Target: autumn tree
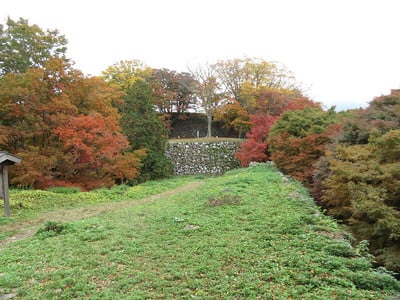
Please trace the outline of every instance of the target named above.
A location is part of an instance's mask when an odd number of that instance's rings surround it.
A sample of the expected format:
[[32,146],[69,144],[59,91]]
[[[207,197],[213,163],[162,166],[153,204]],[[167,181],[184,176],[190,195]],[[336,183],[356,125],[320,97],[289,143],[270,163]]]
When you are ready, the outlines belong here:
[[254,106],[254,100],[252,90],[262,86],[271,89],[279,89],[298,90],[298,85],[295,80],[293,75],[285,68],[275,63],[269,62],[261,59],[244,57],[225,61],[219,61],[212,66],[215,70],[218,78],[225,90],[229,95],[239,101],[242,106],[248,108]]
[[[128,146],[126,139],[119,132],[119,115],[113,104],[122,101],[117,97],[121,95],[119,90],[111,87],[99,78],[84,77],[78,70],[73,69],[62,60],[57,58],[49,58],[43,68],[28,68],[26,72],[18,73],[13,72],[3,75],[0,79],[0,135],[1,147],[23,157],[23,161],[12,176],[12,181],[15,185],[42,188],[57,185],[73,185],[88,189],[100,186],[110,186],[116,179],[121,180],[121,176],[138,176],[121,169],[107,172],[109,166],[118,160]],[[125,164],[125,168],[135,168],[139,165],[131,159],[132,164]]]
[[400,90],[392,90],[390,94],[377,97],[372,100],[367,108],[352,110],[340,113],[340,119],[343,128],[338,136],[338,143],[327,152],[327,156],[318,161],[313,180],[313,194],[317,199],[318,203],[324,207],[330,215],[343,221],[353,233],[358,240],[367,240],[372,253],[376,262],[397,273],[400,269],[400,250],[399,243],[400,231],[399,197],[400,191],[399,171],[400,151],[400,114]]
[[38,25],[30,25],[27,20],[20,18],[17,22],[8,17],[6,25],[0,24],[0,76],[9,73],[24,73],[28,68],[39,67],[44,67],[47,61],[51,58],[60,58],[65,62],[69,61],[65,57],[67,41],[65,37],[59,34],[58,30],[42,30]]
[[259,113],[250,116],[250,120],[252,124],[252,128],[247,135],[247,140],[242,143],[240,149],[236,154],[236,156],[240,161],[243,166],[247,166],[252,162],[263,162],[268,160],[267,149],[268,146],[267,139],[270,129],[273,125],[279,118],[278,116],[273,116],[265,114]]
[[254,94],[256,103],[254,112],[250,116],[250,121],[252,125],[250,130],[247,134],[247,140],[242,143],[240,149],[236,154],[243,166],[248,166],[251,161],[259,162],[268,160],[269,158],[267,154],[268,150],[268,138],[270,129],[281,116],[283,112],[290,110],[292,111],[309,107],[320,108],[319,104],[316,103],[303,96],[299,93],[294,91],[282,90],[279,91],[265,88],[261,88],[258,93]]
[[312,184],[312,180],[314,169],[314,165],[320,157],[325,154],[326,145],[331,141],[331,136],[340,128],[333,126],[336,122],[336,116],[334,110],[324,111],[321,109],[309,108],[305,108],[301,110],[287,111],[276,122],[270,129],[268,140],[271,158],[283,173],[292,175],[297,179],[307,184]]
[[77,114],[78,110],[75,106],[71,104],[67,95],[61,91],[64,86],[69,80],[69,70],[66,70],[62,61],[55,59],[47,62],[45,68],[30,68],[24,73],[9,73],[0,78],[0,124],[9,130],[4,131],[3,138],[6,142],[4,146],[7,150],[15,152],[28,149],[29,146],[45,147],[53,143],[52,130],[67,120],[69,116]]
[[392,90],[390,94],[377,97],[372,101],[369,104],[366,110],[366,117],[369,123],[371,128],[377,129],[382,135],[389,131],[400,128],[400,90]]
[[30,68],[24,73],[9,72],[0,78],[0,134],[1,148],[17,154],[24,158],[22,164],[16,169],[21,171],[14,179],[11,175],[12,182],[22,186],[47,186],[54,178],[54,167],[59,159],[60,152],[57,146],[57,140],[52,132],[58,126],[67,120],[69,116],[77,114],[77,109],[69,101],[68,97],[59,91],[63,80],[53,75],[58,74],[65,74],[64,64],[58,59],[46,62],[46,69],[40,68]]
[[132,180],[138,176],[138,171],[140,168],[140,161],[145,155],[144,150],[128,153],[123,152],[128,149],[129,145],[127,140],[120,132],[119,124],[115,118],[111,117],[106,118],[97,113],[91,113],[87,115],[79,115],[71,118],[65,123],[59,126],[54,131],[62,143],[63,156],[69,158],[63,160],[63,164],[57,168],[65,180],[72,183],[77,186],[81,185],[86,189],[91,189],[95,187],[104,186],[109,187],[115,184],[115,178],[123,182],[128,179]]
[[219,79],[227,92],[231,94],[231,97],[237,99],[242,106],[244,101],[243,101],[240,96],[242,86],[245,82],[249,80],[249,72],[247,66],[249,59],[247,58],[239,58],[231,60],[223,61],[219,61],[213,65],[213,69],[214,69]]
[[268,115],[275,116],[279,116],[283,113],[288,110],[293,111],[298,109],[302,109],[308,107],[320,108],[320,104],[313,101],[296,90],[278,89],[272,89],[264,86],[260,86],[255,93],[255,98],[254,113],[262,113]]
[[152,97],[152,91],[148,84],[142,80],[138,79],[127,89],[124,98],[124,103],[121,107],[120,111],[122,116],[121,121],[123,132],[128,139],[133,150],[146,149],[146,157],[141,168],[141,180],[161,178],[172,174],[172,167],[170,162],[164,155],[165,144],[167,140],[168,133],[162,122],[158,118],[153,106]]
[[207,119],[207,137],[212,137],[212,124],[213,118],[217,111],[217,108],[221,105],[221,101],[224,99],[224,95],[221,91],[219,83],[216,76],[215,70],[210,64],[205,64],[201,66],[200,65],[195,68],[190,68],[189,70],[192,75],[197,81],[197,85],[195,89],[196,94],[200,102],[200,105],[204,111],[206,115]]
[[103,77],[105,81],[113,85],[117,85],[123,90],[127,89],[138,79],[147,80],[151,78],[152,73],[152,69],[139,60],[122,60],[112,65],[102,72]]
[[390,94],[374,98],[369,104],[368,108],[350,111],[345,113],[343,117],[343,130],[341,140],[342,143],[349,144],[367,144],[369,139],[370,135],[382,135],[391,130],[400,128],[400,90],[392,90]]
[[196,82],[190,73],[182,72],[178,72],[166,69],[153,69],[151,77],[149,81],[153,92],[153,101],[160,113],[170,115],[174,114],[181,115],[186,112],[196,104],[195,90]]
[[240,105],[238,101],[234,99],[229,99],[227,102],[216,110],[215,120],[223,122],[225,128],[228,129],[232,128],[238,133],[238,137],[242,139],[242,135],[250,129],[253,124],[250,120],[250,117],[247,111],[242,107]]
[[400,207],[399,197],[400,191],[400,179],[399,175],[400,165],[400,130],[392,130],[383,135],[371,138],[368,144],[361,145],[343,146],[339,145],[327,154],[329,175],[323,181],[323,190],[322,203],[327,210],[329,214],[344,221],[354,233],[358,240],[369,240],[370,248],[375,257],[376,261],[390,270],[398,272],[400,268],[400,215],[399,211]]
[[111,117],[117,121],[120,117],[118,109],[123,103],[124,91],[117,86],[108,83],[101,77],[86,77],[78,73],[68,84],[68,88],[64,89],[64,93],[69,97],[71,103],[78,109],[79,113],[86,115],[93,113],[98,113],[107,118]]

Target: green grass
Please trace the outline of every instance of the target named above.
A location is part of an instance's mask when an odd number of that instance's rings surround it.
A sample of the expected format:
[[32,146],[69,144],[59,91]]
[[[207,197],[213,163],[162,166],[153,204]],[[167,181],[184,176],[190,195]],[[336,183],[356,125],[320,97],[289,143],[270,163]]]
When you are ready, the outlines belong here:
[[[34,218],[40,213],[57,209],[79,207],[103,203],[116,202],[120,201],[135,200],[163,192],[175,188],[177,188],[192,181],[198,180],[193,176],[181,176],[168,179],[147,182],[133,187],[129,187],[125,185],[117,186],[110,189],[106,188],[102,188],[89,192],[78,192],[79,190],[75,188],[66,188],[58,187],[47,190],[49,191],[35,190],[10,190],[10,197],[11,211],[12,217],[10,218],[0,217],[0,225],[7,224],[29,218]],[[4,211],[4,204],[0,200],[0,211]]]
[[342,230],[332,219],[321,214],[303,188],[297,183],[284,178],[271,166],[261,165],[229,172],[221,177],[203,179],[204,183],[195,190],[84,220],[69,223],[45,222],[35,236],[10,244],[0,252],[0,294],[17,294],[13,299],[380,299],[400,297],[400,284],[388,275],[372,269],[369,260],[358,255],[346,239],[333,239],[341,236]]

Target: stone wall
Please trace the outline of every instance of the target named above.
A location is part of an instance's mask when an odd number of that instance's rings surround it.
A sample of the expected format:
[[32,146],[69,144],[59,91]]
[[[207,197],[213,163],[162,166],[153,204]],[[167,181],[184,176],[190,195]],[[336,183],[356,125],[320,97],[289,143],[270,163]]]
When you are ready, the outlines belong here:
[[[197,113],[187,113],[182,116],[178,117],[173,114],[170,133],[169,138],[196,138],[199,136],[204,138],[207,134],[207,119],[205,115]],[[228,130],[224,128],[222,123],[214,121],[212,125],[212,136],[236,138],[239,135],[232,130]]]
[[179,175],[208,174],[221,174],[228,170],[240,167],[240,162],[236,159],[234,154],[236,153],[240,146],[241,140],[226,141],[223,140],[219,141],[207,141],[175,142],[171,141],[166,144],[166,155],[171,158],[174,164],[174,174]]

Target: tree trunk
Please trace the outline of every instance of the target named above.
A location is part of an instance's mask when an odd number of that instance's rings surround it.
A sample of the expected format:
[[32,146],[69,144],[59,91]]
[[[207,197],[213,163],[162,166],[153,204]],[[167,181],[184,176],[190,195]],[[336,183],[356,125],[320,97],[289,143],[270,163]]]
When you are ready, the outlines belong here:
[[211,114],[207,114],[207,123],[208,127],[207,132],[207,137],[211,137],[212,135],[212,116]]

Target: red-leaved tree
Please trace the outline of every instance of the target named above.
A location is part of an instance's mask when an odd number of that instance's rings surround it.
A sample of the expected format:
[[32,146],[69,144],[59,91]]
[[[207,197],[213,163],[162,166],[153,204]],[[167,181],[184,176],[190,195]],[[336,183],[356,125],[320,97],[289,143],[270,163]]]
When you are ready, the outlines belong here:
[[[130,146],[125,137],[120,132],[120,128],[114,119],[107,119],[96,113],[88,115],[81,115],[71,118],[69,121],[55,129],[53,133],[58,135],[63,144],[63,150],[68,160],[64,161],[64,165],[59,167],[63,169],[63,177],[69,181],[76,183],[82,183],[86,189],[101,186],[109,186],[113,185],[115,179],[112,173],[117,173],[113,164],[118,156]],[[133,162],[137,168],[137,161]],[[120,178],[125,176],[119,175]]]
[[253,124],[251,131],[247,135],[248,139],[241,144],[240,150],[236,153],[236,157],[241,161],[242,166],[248,166],[250,162],[261,162],[267,160],[267,156],[266,152],[267,148],[267,144],[266,140],[269,130],[271,127],[280,116],[273,116],[260,113],[259,114],[251,115],[250,120]]
[[316,162],[320,157],[325,155],[325,150],[327,145],[335,134],[341,127],[335,124],[336,120],[334,111],[330,110],[326,112],[321,109],[306,108],[302,110],[290,111],[285,112],[270,130],[269,141],[270,150],[272,159],[284,174],[288,174],[307,184],[311,184]]

